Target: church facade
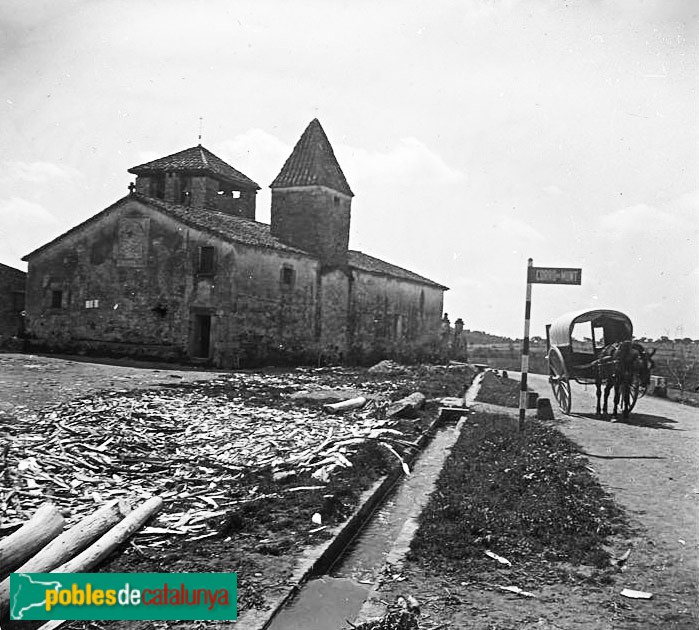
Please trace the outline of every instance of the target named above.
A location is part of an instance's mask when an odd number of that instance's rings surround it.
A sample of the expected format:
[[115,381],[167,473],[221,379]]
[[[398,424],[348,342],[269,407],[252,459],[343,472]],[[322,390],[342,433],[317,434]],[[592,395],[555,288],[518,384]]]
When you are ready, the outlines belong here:
[[58,350],[80,351],[203,363],[224,367],[307,362],[365,362],[390,356],[416,357],[431,351],[438,332],[446,287],[410,271],[348,248],[352,193],[320,122],[312,120],[272,184],[271,224],[255,221],[256,183],[200,145],[129,169],[137,177],[130,194],[27,256],[26,327],[32,344]]

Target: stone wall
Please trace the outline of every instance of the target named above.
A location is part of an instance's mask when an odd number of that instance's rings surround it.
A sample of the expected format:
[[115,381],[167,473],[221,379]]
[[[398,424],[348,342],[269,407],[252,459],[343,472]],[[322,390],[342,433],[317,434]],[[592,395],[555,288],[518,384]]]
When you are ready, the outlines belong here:
[[324,361],[340,363],[346,359],[348,351],[348,318],[349,312],[350,278],[344,270],[336,269],[323,271],[320,276],[320,346]]
[[224,322],[225,329],[220,351],[228,357],[221,362],[235,365],[286,364],[311,361],[316,354],[317,342],[315,337],[317,292],[316,281],[319,266],[317,261],[308,257],[283,254],[275,250],[241,246],[237,246],[238,255],[235,267],[236,303],[232,313]]
[[16,336],[22,332],[23,320],[21,314],[25,306],[25,291],[26,273],[20,270],[0,263],[0,343],[6,338]]
[[256,191],[251,190],[239,191],[239,197],[234,197],[231,191],[226,191],[226,194],[218,195],[216,200],[215,209],[221,212],[253,220],[256,218]]
[[272,235],[287,243],[318,256],[324,266],[335,267],[346,266],[349,236],[351,197],[321,186],[304,187],[272,190],[271,221],[271,231]]
[[443,292],[440,288],[386,276],[354,270],[349,323],[349,337],[350,355],[354,361],[369,362],[388,357],[411,361],[432,356],[438,351],[438,336],[443,305]]
[[[313,257],[282,250],[229,242],[181,224],[134,197],[129,197],[30,258],[27,285],[27,329],[33,344],[50,350],[78,351],[170,360],[201,361],[224,367],[309,363],[366,362],[392,357],[407,361],[435,357],[442,310],[442,290],[433,286],[356,270],[349,274],[344,267],[329,268]],[[212,268],[201,266],[209,260],[201,248],[213,248]]]
[[[184,226],[133,198],[29,259],[27,330],[36,342],[58,349],[106,352],[166,359],[189,359],[197,356],[198,332],[204,317],[210,327],[210,347],[204,360],[223,366],[253,364],[278,355],[299,355],[311,351],[314,340],[317,261],[312,258],[271,249],[232,244]],[[214,273],[200,273],[200,247],[214,247]]]
[[[169,172],[164,174],[162,200],[167,202],[201,208],[207,208],[254,220],[256,215],[256,190],[250,190],[237,191],[237,196],[233,195],[231,184],[222,185],[226,194],[218,194],[222,186],[217,179],[206,176],[198,176],[188,177],[182,172]],[[146,197],[154,197],[155,176],[145,175],[138,175],[135,182],[135,192]],[[183,184],[188,181],[188,201],[183,201],[180,197]]]

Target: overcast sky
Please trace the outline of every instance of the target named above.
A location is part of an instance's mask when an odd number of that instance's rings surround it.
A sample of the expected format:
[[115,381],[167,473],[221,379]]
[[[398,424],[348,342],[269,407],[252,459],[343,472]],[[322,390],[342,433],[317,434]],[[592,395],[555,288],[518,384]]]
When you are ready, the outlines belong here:
[[533,286],[532,335],[543,335],[545,322],[575,308],[611,307],[628,313],[634,322],[636,336],[699,337],[699,210],[697,138],[698,3],[693,0],[447,1],[213,0],[1,0],[0,5],[0,185],[0,262],[25,269],[21,257],[127,194],[128,167],[196,145],[202,116],[204,145],[260,184],[258,220],[269,222],[269,185],[310,120],[319,117],[354,192],[350,246],[450,286],[444,305],[452,321],[461,316],[469,329],[522,337],[527,258],[539,266],[582,267],[583,286]]

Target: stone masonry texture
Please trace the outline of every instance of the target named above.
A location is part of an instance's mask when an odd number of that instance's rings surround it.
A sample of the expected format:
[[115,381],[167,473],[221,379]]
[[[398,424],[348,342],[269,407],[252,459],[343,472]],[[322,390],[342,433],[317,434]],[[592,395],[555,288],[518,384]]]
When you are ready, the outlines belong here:
[[16,336],[21,332],[23,324],[21,312],[25,309],[25,286],[27,274],[23,271],[0,263],[0,342],[4,338]]
[[284,189],[273,189],[272,194],[271,221],[271,234],[282,241],[318,256],[324,266],[339,266],[346,265],[349,240],[351,198],[320,185],[306,188]]
[[[197,358],[223,368],[264,364],[347,360],[365,362],[383,356],[406,356],[429,350],[430,332],[437,329],[442,307],[441,288],[344,268],[323,271],[320,261],[313,256],[230,242],[184,225],[133,197],[30,257],[27,299],[27,330],[34,342],[55,350],[73,350],[185,361]],[[206,356],[198,356],[197,316],[210,318],[210,347]],[[201,247],[214,248],[214,273],[197,272]],[[56,292],[60,293],[60,306],[54,303]]]

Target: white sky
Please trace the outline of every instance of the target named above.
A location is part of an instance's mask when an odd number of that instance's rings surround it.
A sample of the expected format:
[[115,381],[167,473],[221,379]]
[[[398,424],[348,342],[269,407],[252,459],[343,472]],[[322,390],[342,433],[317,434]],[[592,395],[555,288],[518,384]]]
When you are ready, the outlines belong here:
[[625,311],[635,321],[636,336],[699,337],[699,210],[697,137],[698,5],[694,0],[407,1],[255,0],[2,0],[0,7],[0,186],[0,262],[25,269],[19,258],[127,194],[130,166],[198,144],[199,116],[204,117],[204,145],[263,186],[258,198],[258,220],[269,222],[269,185],[312,117],[321,121],[354,193],[350,246],[448,285],[444,306],[452,321],[462,316],[467,328],[522,337],[527,257],[538,266],[583,267],[583,286],[533,286],[532,335],[544,335],[544,324],[567,310],[605,306]]

